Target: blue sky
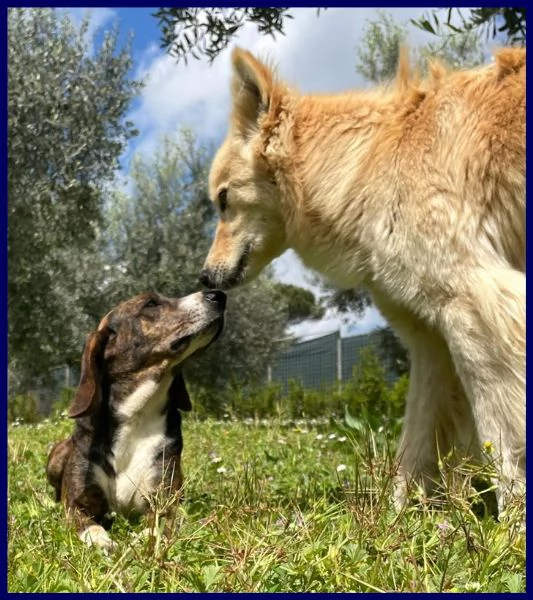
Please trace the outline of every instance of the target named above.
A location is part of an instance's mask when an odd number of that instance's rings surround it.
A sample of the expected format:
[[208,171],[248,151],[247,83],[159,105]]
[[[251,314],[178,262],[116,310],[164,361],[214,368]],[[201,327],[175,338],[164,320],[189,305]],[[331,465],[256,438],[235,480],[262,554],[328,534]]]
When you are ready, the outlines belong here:
[[[367,22],[378,18],[378,8],[331,8],[317,16],[316,8],[297,8],[292,11],[294,19],[287,24],[286,35],[276,38],[261,36],[253,26],[244,27],[232,46],[226,50],[210,65],[205,61],[190,60],[187,66],[178,64],[160,49],[160,36],[157,19],[153,16],[154,8],[78,8],[70,10],[77,21],[86,10],[91,11],[91,33],[96,31],[94,42],[97,46],[105,29],[118,22],[121,40],[125,41],[129,33],[133,32],[133,75],[147,80],[141,96],[132,104],[130,117],[141,133],[131,144],[122,160],[125,176],[132,156],[136,152],[150,156],[162,135],[173,135],[183,126],[192,128],[200,140],[219,144],[224,135],[230,107],[229,84],[231,75],[229,56],[234,45],[239,45],[274,62],[284,80],[304,92],[335,92],[368,86],[355,71],[357,48]],[[372,308],[355,324],[345,324],[337,316],[330,314],[320,322],[302,323],[293,332],[301,336],[321,335],[340,329],[343,334],[363,333],[385,323],[378,312]],[[309,282],[309,273],[290,250],[274,262],[275,271],[279,279],[316,290]],[[428,9],[418,8],[386,8],[397,22],[407,24],[409,20],[427,14]],[[413,47],[436,39],[423,31],[409,25],[409,44]]]

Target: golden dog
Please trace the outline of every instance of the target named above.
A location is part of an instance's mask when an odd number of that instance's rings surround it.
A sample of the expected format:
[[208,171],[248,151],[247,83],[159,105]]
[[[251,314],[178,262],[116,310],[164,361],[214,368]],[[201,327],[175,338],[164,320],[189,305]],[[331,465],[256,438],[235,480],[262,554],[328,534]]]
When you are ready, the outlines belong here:
[[402,53],[395,85],[369,91],[327,95],[301,95],[279,81],[271,69],[248,52],[238,49],[233,52],[232,109],[229,132],[214,160],[210,176],[210,193],[221,217],[200,281],[210,287],[229,288],[252,280],[269,262],[292,247],[305,263],[343,288],[365,287],[409,351],[412,364],[404,427],[398,450],[399,469],[394,496],[398,507],[406,501],[407,482],[414,478],[429,492],[436,477],[438,456],[457,446],[479,459],[482,445],[489,441],[500,466],[498,502],[501,510],[507,492],[521,490],[525,479],[525,121],[525,49],[500,49],[491,65],[471,70],[449,71],[437,63],[431,64],[428,78],[422,81],[411,75],[406,54]]

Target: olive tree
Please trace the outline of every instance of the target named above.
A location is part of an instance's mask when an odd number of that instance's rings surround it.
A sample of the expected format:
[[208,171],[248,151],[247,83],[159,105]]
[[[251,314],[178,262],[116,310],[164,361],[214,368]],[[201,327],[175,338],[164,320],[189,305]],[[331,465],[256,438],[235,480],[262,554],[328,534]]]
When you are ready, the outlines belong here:
[[89,17],[77,26],[68,14],[47,8],[13,8],[8,11],[8,286],[10,372],[17,375],[12,379],[21,385],[48,373],[52,366],[74,360],[80,349],[80,342],[90,320],[84,309],[92,288],[91,278],[98,258],[98,249],[95,244],[96,232],[101,220],[102,189],[114,178],[120,156],[130,138],[137,134],[132,124],[125,118],[132,100],[140,90],[141,83],[128,76],[132,63],[129,44],[118,47],[116,30],[107,33],[95,52],[90,52],[88,35]]

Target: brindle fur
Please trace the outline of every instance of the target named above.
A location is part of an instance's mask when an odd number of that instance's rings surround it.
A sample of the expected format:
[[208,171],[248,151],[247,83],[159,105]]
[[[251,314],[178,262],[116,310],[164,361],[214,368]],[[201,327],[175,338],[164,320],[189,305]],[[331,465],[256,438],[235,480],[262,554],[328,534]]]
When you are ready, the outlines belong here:
[[[152,468],[160,475],[158,488],[179,497],[183,479],[180,459],[183,447],[180,411],[191,411],[191,405],[181,370],[182,362],[194,353],[212,343],[222,331],[225,297],[222,292],[204,292],[181,299],[169,299],[153,293],[142,294],[121,304],[103,318],[97,329],[88,336],[83,355],[81,380],[75,397],[69,409],[69,416],[75,419],[74,431],[69,438],[56,443],[49,454],[46,471],[48,480],[54,489],[56,501],[64,502],[69,521],[80,535],[91,526],[104,524],[106,516],[113,508],[96,475],[97,467],[113,482],[118,475],[113,467],[115,443],[123,428],[136,415],[124,416],[121,412],[128,398],[146,381],[164,385],[165,380],[172,378],[159,412],[156,405],[154,414],[166,415],[164,441],[153,458]],[[148,513],[149,522],[154,519],[147,501],[141,512]]]

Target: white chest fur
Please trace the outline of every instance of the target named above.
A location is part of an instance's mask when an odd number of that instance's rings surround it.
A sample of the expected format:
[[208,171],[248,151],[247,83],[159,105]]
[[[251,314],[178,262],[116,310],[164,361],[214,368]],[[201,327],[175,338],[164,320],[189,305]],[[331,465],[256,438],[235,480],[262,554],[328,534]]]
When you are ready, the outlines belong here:
[[144,513],[148,505],[147,497],[160,482],[161,474],[154,464],[156,456],[167,441],[166,434],[166,416],[161,414],[171,380],[158,383],[151,381],[145,382],[120,405],[118,416],[121,421],[113,443],[113,455],[110,460],[115,472],[115,477],[108,477],[100,467],[95,467],[95,476],[107,497],[109,504],[113,509],[126,513],[132,511]]

